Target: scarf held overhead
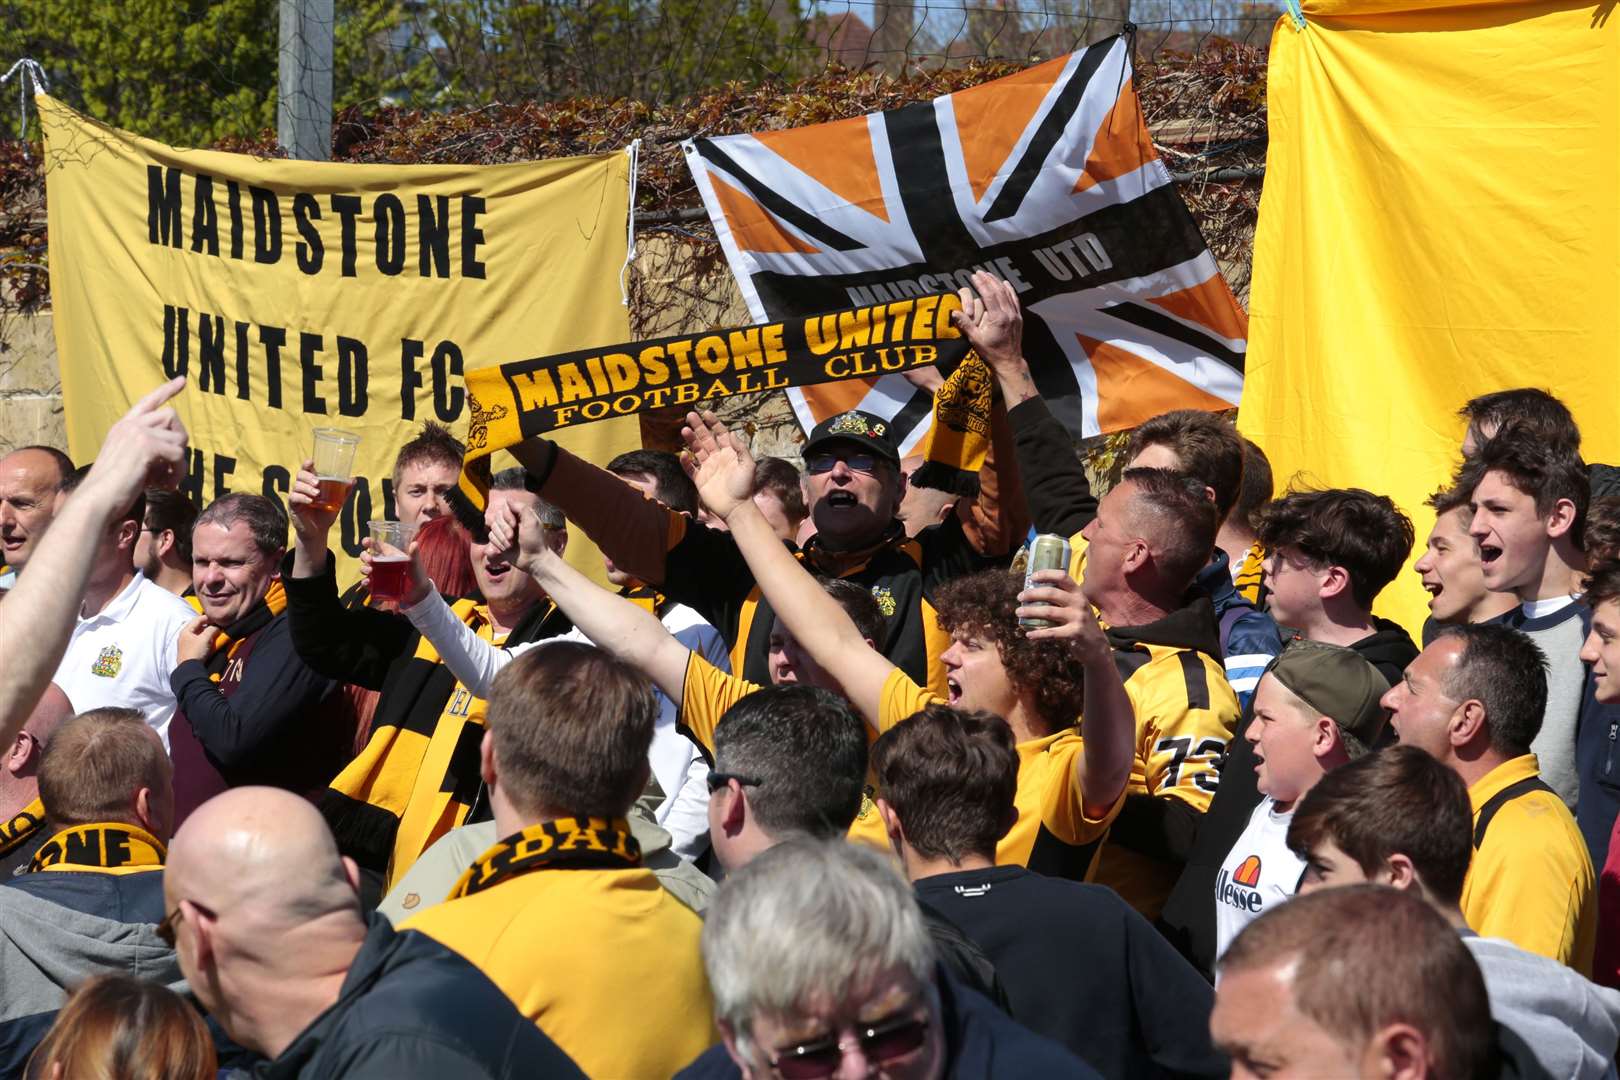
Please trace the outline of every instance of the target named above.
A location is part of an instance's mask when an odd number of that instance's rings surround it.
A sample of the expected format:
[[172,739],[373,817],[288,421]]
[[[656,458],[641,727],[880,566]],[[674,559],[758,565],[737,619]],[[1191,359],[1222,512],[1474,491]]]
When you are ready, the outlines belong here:
[[490,454],[533,437],[548,435],[565,428],[667,406],[704,407],[715,399],[738,394],[840,381],[938,364],[949,370],[968,352],[968,344],[950,320],[961,301],[949,292],[727,330],[672,337],[513,362],[466,373],[470,417],[465,461],[461,490],[481,509],[488,491]]
[[911,475],[911,484],[970,497],[978,494],[978,476],[988,455],[994,380],[993,373],[976,351],[971,351],[935,392],[933,407],[934,421],[927,434],[924,449],[924,463]]
[[55,834],[36,852],[28,872],[53,871],[89,871],[124,874],[161,869],[166,856],[166,846],[145,830],[124,823],[104,822],[69,827]]
[[588,817],[558,819],[529,826],[501,841],[478,858],[456,883],[447,899],[455,899],[486,890],[514,877],[544,869],[576,870],[581,869],[613,870],[634,868],[640,865],[640,847],[626,820]]

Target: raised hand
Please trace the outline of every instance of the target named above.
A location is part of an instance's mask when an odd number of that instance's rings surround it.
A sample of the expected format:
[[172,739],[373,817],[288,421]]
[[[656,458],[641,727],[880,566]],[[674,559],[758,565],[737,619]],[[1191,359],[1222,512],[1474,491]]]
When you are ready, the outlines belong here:
[[319,538],[322,542],[341,513],[341,509],[326,510],[317,505],[320,499],[320,490],[312,459],[306,459],[294,477],[287,500],[292,527],[302,542]]
[[701,501],[714,516],[725,519],[739,506],[751,500],[754,493],[754,460],[742,439],[727,429],[713,412],[688,412],[686,425],[681,431],[687,450],[682,462],[698,489]]
[[511,503],[491,499],[485,509],[485,524],[489,534],[487,545],[488,551],[519,566],[516,558],[520,527],[519,514]]
[[1111,661],[1111,647],[1089,604],[1082,595],[1079,585],[1064,570],[1042,570],[1033,575],[1031,587],[1021,592],[1016,613],[1020,618],[1039,618],[1055,623],[1050,627],[1026,629],[1025,636],[1031,640],[1050,639],[1068,642],[1077,659],[1086,664]]
[[1038,395],[1022,352],[1022,316],[1016,290],[1011,284],[985,271],[976,271],[971,278],[972,287],[957,290],[962,307],[951,314],[952,321],[995,374],[1008,407]]
[[186,387],[185,377],[177,377],[144,396],[109,430],[84,486],[100,493],[111,502],[127,506],[148,486],[173,487],[184,468],[188,436],[173,407],[165,404]]

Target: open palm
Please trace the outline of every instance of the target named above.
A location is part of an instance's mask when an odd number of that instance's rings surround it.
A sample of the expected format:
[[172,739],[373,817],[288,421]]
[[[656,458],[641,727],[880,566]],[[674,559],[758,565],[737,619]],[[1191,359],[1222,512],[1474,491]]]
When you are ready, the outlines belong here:
[[741,439],[727,429],[712,412],[689,413],[682,433],[687,447],[687,467],[705,507],[714,515],[724,519],[738,506],[751,499],[754,492],[755,461]]

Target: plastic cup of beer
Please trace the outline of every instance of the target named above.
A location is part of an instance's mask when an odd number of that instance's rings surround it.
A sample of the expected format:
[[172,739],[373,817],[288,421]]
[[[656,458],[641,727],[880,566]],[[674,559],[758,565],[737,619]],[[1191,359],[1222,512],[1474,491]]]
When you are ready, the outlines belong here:
[[327,512],[335,512],[342,507],[353,484],[353,466],[360,439],[358,435],[331,428],[316,428],[314,432],[314,442],[312,456],[319,492],[312,505],[317,509]]
[[401,601],[410,592],[410,556],[406,553],[412,531],[401,522],[372,520],[367,523],[372,542],[369,587],[373,599]]

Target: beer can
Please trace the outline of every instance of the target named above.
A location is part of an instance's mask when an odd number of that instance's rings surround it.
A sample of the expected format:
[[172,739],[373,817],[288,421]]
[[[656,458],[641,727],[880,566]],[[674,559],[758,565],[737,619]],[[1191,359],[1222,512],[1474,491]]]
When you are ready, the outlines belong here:
[[[1034,587],[1033,575],[1040,570],[1061,570],[1068,573],[1071,557],[1071,548],[1067,538],[1054,534],[1039,534],[1030,542],[1024,582],[1024,590]],[[1030,629],[1051,627],[1055,624],[1045,619],[1021,617],[1018,625]]]

